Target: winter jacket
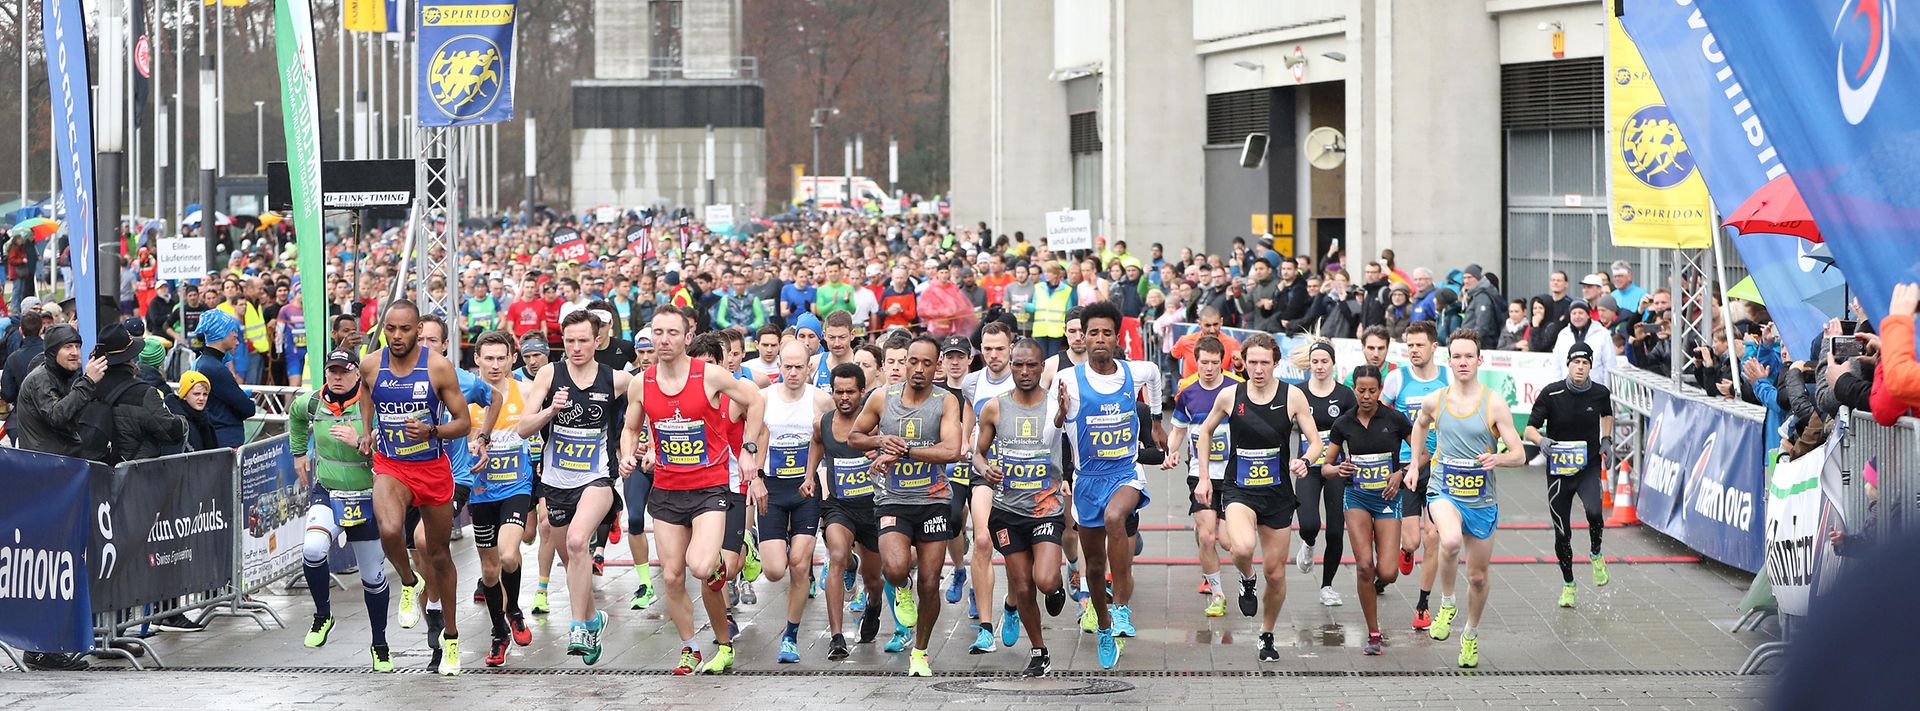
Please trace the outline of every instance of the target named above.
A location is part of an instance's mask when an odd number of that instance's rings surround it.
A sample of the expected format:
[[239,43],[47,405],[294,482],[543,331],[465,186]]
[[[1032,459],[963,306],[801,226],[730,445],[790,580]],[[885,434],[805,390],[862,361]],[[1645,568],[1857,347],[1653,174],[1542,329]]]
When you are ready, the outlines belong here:
[[255,414],[256,407],[250,396],[240,386],[224,363],[223,353],[210,347],[201,347],[194,366],[195,370],[208,378],[211,390],[206,409],[206,414],[215,431],[219,447],[237,447],[245,443],[244,422]]
[[1467,291],[1462,298],[1462,326],[1473,328],[1479,336],[1482,349],[1493,349],[1499,346],[1501,327],[1505,320],[1506,306],[1499,292],[1487,280],[1481,280],[1474,288]]
[[139,376],[138,363],[112,367],[95,388],[96,395],[103,398],[114,391],[120,384],[130,380],[140,382],[112,403],[115,425],[114,444],[118,448],[115,453],[122,461],[153,458],[177,451],[186,437],[185,422],[166,408],[164,390],[152,386]]
[[17,446],[22,449],[66,456],[79,456],[81,448],[78,433],[77,418],[84,406],[93,399],[96,385],[92,380],[61,368],[50,360],[46,360],[29,374],[22,384],[12,431]]

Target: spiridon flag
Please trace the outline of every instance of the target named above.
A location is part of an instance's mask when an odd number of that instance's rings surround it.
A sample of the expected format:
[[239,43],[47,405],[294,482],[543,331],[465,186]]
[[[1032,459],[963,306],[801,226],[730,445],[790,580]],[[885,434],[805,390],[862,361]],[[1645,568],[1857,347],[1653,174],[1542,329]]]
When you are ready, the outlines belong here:
[[513,51],[516,3],[424,0],[419,9],[417,65],[418,77],[417,115],[421,126],[451,126],[493,123],[513,118],[512,88],[515,70]]
[[[283,127],[288,154],[288,170],[299,271],[309,278],[302,280],[301,309],[319,323],[328,312],[325,290],[326,254],[322,224],[321,148],[313,31],[311,8],[307,0],[276,0],[274,32],[282,100]],[[305,368],[310,375],[322,372],[324,359],[329,351],[330,328],[309,328]]]
[[95,150],[89,79],[90,73],[86,32],[86,16],[79,0],[43,0],[43,27],[50,96],[54,119],[55,154],[61,179],[62,199],[66,207],[66,228],[70,246],[74,294],[89,296],[75,299],[78,330],[82,340],[82,353],[91,353],[99,331],[96,299],[90,296],[98,293],[95,257],[96,225],[94,181]]
[[1610,230],[1614,246],[1679,249],[1702,249],[1710,247],[1715,228],[1712,204],[1689,147],[1640,54],[1617,17],[1609,15],[1607,53],[1607,147],[1610,184]]

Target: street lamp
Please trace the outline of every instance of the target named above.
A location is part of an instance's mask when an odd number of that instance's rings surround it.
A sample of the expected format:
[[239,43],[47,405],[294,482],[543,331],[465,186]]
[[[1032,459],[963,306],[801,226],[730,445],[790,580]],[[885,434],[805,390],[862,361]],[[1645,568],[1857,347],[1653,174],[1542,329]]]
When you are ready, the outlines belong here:
[[809,167],[810,179],[812,184],[811,199],[817,211],[819,204],[819,177],[820,173],[819,152],[819,147],[821,131],[826,127],[826,116],[839,114],[838,108],[827,107],[813,109],[810,125],[813,133],[812,161]]
[[254,104],[256,109],[256,175],[264,175],[264,116],[263,111],[264,101],[256,100]]

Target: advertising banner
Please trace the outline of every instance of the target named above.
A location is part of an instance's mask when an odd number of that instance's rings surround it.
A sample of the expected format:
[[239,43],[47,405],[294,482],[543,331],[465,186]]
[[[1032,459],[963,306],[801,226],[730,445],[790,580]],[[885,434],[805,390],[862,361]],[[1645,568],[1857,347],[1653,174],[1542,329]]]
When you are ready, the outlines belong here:
[[1692,154],[1640,54],[1616,17],[1609,16],[1607,52],[1607,149],[1609,170],[1611,235],[1615,246],[1678,249],[1709,248],[1716,229],[1711,203]]
[[564,227],[556,230],[550,235],[554,250],[553,255],[554,259],[559,261],[585,262],[588,258],[590,250],[579,232],[572,228]]
[[72,653],[89,650],[93,641],[87,558],[90,472],[96,465],[84,460],[0,447],[0,470],[6,471],[7,496],[0,497],[0,642],[17,649]]
[[419,30],[417,115],[422,126],[476,125],[510,120],[514,114],[512,89],[515,73],[514,50],[516,3],[479,0],[423,0],[418,15]]
[[[288,175],[300,272],[314,276],[316,286],[324,282],[327,251],[322,228],[322,168],[313,27],[309,0],[276,0],[274,31],[282,100],[283,127],[288,153]],[[310,334],[318,341],[306,349],[305,373],[320,373],[323,368],[322,361],[330,349],[330,329],[316,329]],[[319,314],[328,313],[327,295],[319,287],[299,290],[303,313]]]
[[295,570],[300,565],[308,495],[307,489],[299,486],[292,464],[288,435],[282,435],[248,444],[239,449],[241,510],[244,516],[245,534],[242,538],[242,580],[249,586]]
[[[1623,22],[1665,97],[1669,111],[1686,138],[1692,155],[1720,216],[1730,215],[1759,188],[1788,171],[1774,143],[1780,131],[1756,112],[1747,85],[1747,66],[1731,66],[1712,28],[1693,3],[1670,0],[1624,0]],[[1844,308],[1846,284],[1827,247],[1780,235],[1752,234],[1731,237],[1788,344],[1807,344],[1820,335],[1828,318],[1839,317]],[[1796,43],[1820,32],[1828,25],[1817,22],[1793,27]],[[1763,3],[1740,3],[1741,11]]]
[[[94,181],[95,153],[85,15],[80,0],[43,0],[44,43],[53,118],[55,157],[61,181],[61,198],[66,210],[65,228],[70,250],[74,294],[98,294],[95,259],[96,225]],[[82,353],[91,353],[99,330],[96,298],[76,299],[77,328],[82,338]],[[49,262],[57,255],[46,255]]]
[[232,449],[216,450],[129,462],[92,477],[91,494],[94,516],[91,598],[94,613],[110,612],[226,586],[232,580],[235,538],[233,532],[235,492]]
[[1749,572],[1758,572],[1764,563],[1766,544],[1766,471],[1763,464],[1763,425],[1704,403],[1660,391],[1654,391],[1653,417],[1647,429],[1641,487],[1636,502],[1641,521],[1710,557]]
[[1837,454],[1841,451],[1845,427],[1838,427],[1826,443],[1797,459],[1777,461],[1768,476],[1768,503],[1766,509],[1766,567],[1780,611],[1786,615],[1804,616],[1808,613],[1811,599],[1823,581],[1830,581],[1838,572],[1838,557],[1829,541],[1828,532],[1845,530],[1838,508],[1827,492],[1837,489],[1843,474]]

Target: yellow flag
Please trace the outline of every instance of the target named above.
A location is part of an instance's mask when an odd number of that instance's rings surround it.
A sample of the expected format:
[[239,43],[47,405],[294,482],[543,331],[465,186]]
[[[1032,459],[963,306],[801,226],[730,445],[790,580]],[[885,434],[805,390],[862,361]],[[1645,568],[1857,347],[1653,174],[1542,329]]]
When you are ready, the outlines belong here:
[[1698,249],[1710,247],[1715,221],[1708,191],[1686,143],[1641,55],[1619,21],[1609,13],[1609,38],[1607,48],[1607,149],[1611,190],[1610,223],[1613,244],[1623,247]]
[[347,30],[361,32],[389,32],[384,2],[380,0],[342,0],[343,24]]

